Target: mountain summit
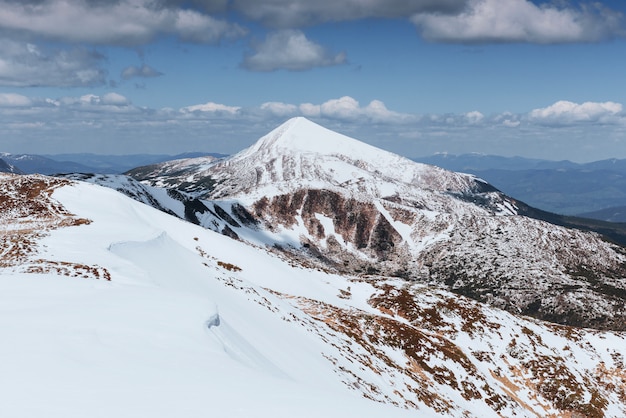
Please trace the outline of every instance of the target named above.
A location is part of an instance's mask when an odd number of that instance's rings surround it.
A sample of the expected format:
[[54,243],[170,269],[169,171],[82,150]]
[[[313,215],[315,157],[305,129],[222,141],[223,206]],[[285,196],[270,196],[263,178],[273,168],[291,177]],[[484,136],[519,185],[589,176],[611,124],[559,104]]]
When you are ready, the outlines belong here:
[[212,197],[254,194],[272,195],[279,190],[287,192],[295,188],[310,187],[339,189],[369,196],[382,197],[388,195],[411,193],[410,189],[434,189],[460,192],[478,187],[475,177],[451,172],[432,166],[421,164],[330,130],[301,117],[289,120],[260,139],[250,147],[215,164],[209,171],[218,184]]
[[[458,293],[500,308],[563,324],[609,329],[626,329],[626,251],[595,234],[564,228],[523,216],[527,207],[472,175],[457,173],[415,162],[326,129],[303,118],[296,118],[288,121],[236,155],[201,165],[187,163],[152,170],[139,169],[131,173],[135,178],[154,185],[168,184],[192,193],[198,199],[187,207],[184,217],[235,238],[270,247],[297,262],[346,274],[380,274],[439,285]],[[193,190],[189,184],[190,177],[194,179]]]
[[290,154],[295,153],[304,153],[329,156],[330,155],[345,156],[357,160],[370,161],[379,158],[386,160],[397,160],[403,158],[396,155],[372,146],[321,126],[303,117],[296,117],[287,121],[258,140],[255,144],[238,154],[235,159],[256,154],[267,155],[275,157],[284,153]]

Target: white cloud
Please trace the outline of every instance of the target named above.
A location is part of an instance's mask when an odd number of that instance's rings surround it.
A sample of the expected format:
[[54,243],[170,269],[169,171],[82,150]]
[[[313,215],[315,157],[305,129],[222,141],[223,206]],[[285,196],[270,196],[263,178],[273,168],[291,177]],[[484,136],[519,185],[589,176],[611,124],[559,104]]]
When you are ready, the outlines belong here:
[[[345,96],[338,99],[332,99],[320,105],[320,113],[321,117],[351,121],[361,118],[365,118],[375,123],[398,123],[411,121],[415,119],[414,115],[405,114],[388,110],[384,103],[379,100],[373,100],[366,106],[362,107],[357,100],[349,96]],[[308,110],[314,111],[313,107]]]
[[364,110],[365,115],[369,117],[374,121],[379,122],[389,122],[395,119],[400,119],[404,116],[398,113],[388,110],[384,103],[378,100],[372,100],[367,106]]
[[284,30],[269,34],[265,41],[255,46],[253,53],[245,57],[242,66],[247,69],[254,71],[272,71],[280,69],[295,71],[307,70],[315,67],[332,66],[346,63],[346,57],[345,53],[332,54],[320,45],[308,40],[302,31],[292,30]]
[[484,118],[484,116],[481,112],[477,111],[472,111],[465,114],[465,118],[467,119],[470,124],[478,124],[482,122]]
[[46,51],[33,44],[4,39],[0,39],[0,85],[18,87],[47,86],[61,87],[80,86],[93,86],[105,84],[106,72],[102,66],[104,62],[104,57],[96,51],[76,47],[64,50]]
[[266,102],[261,105],[260,109],[268,112],[275,116],[283,117],[295,115],[299,109],[296,105],[279,102]]
[[130,101],[124,96],[114,92],[111,92],[106,94],[101,98],[101,102],[106,105],[123,106],[130,104]]
[[469,0],[467,10],[455,15],[447,15],[436,13],[419,13],[414,15],[411,20],[419,29],[424,37],[433,41],[470,43],[493,42],[521,42],[544,43],[591,42],[622,35],[622,15],[595,4],[591,6],[583,6],[579,8],[563,7],[548,3],[537,5],[528,0]]
[[508,127],[513,128],[517,127],[522,123],[518,120],[506,119],[502,121],[502,125]]
[[223,38],[240,38],[248,32],[239,25],[216,19],[208,15],[204,15],[192,10],[186,9],[182,9],[174,12],[176,15],[173,26],[169,29],[166,24],[160,29],[166,32],[171,32],[177,35],[184,40],[196,42],[211,43],[215,42]]
[[321,113],[321,107],[320,105],[316,105],[309,103],[304,103],[299,105],[299,109],[303,116],[311,118],[315,118],[320,117]]
[[240,111],[241,107],[229,106],[222,104],[211,102],[206,102],[208,103],[189,106],[182,108],[181,112],[185,113],[196,112],[217,113],[224,114],[229,114],[233,115]]
[[0,107],[24,107],[31,106],[33,103],[31,99],[25,96],[19,94],[11,93],[0,93]]
[[587,102],[580,104],[568,101],[559,101],[547,107],[532,110],[529,114],[529,118],[534,121],[539,123],[556,124],[566,124],[586,122],[603,122],[610,123],[620,119],[623,108],[622,104],[613,102]]
[[245,30],[238,25],[219,20],[197,10],[179,7],[168,7],[165,1],[159,8],[159,3],[151,0],[124,0],[110,1],[64,0],[35,1],[26,5],[22,2],[7,0],[0,0],[0,29],[21,33],[26,33],[62,41],[125,45],[138,45],[146,43],[160,34],[172,34],[182,39],[197,42],[215,42],[225,37],[239,37],[245,34]]
[[353,120],[359,117],[363,113],[358,101],[353,98],[348,96],[345,96],[338,99],[333,99],[323,103],[320,107],[320,112],[323,117],[327,117],[348,120]]

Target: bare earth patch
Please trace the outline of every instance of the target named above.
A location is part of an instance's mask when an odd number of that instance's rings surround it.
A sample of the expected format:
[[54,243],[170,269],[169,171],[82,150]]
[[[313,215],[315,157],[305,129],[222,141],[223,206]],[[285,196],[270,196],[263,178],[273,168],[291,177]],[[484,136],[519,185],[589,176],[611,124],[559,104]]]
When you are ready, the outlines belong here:
[[67,180],[35,175],[22,176],[3,173],[0,177],[0,268],[25,273],[45,274],[49,273],[73,277],[111,280],[110,274],[104,267],[92,266],[64,261],[49,260],[38,257],[39,251],[38,241],[55,229],[90,224],[90,220],[77,217],[69,212],[58,202],[51,197],[55,189],[72,183]]

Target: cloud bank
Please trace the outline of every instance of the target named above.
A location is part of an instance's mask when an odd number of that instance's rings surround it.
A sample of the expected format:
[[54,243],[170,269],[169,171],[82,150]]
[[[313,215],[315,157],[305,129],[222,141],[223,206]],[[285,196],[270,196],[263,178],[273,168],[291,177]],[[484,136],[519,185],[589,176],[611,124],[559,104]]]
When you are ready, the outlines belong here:
[[[107,47],[139,48],[166,37],[174,38],[183,43],[219,44],[224,41],[250,37],[248,25],[269,31],[261,42],[250,42],[250,50],[242,56],[241,67],[249,71],[268,72],[279,70],[300,71],[346,64],[348,52],[332,52],[328,47],[311,40],[303,30],[314,25],[368,19],[399,19],[412,22],[420,36],[432,42],[461,43],[537,43],[541,44],[595,42],[626,36],[624,16],[598,3],[534,2],[526,0],[288,0],[33,0],[0,0],[0,86],[21,87],[89,87],[107,84],[107,58],[103,52]],[[157,70],[144,64],[140,66],[126,66],[121,73],[122,80],[155,77],[163,74]]]
[[580,123],[620,123],[624,121],[623,107],[622,104],[613,102],[587,102],[580,104],[567,101],[559,101],[545,108],[534,109],[530,112],[529,116],[532,121],[545,124],[564,125]]
[[551,3],[538,5],[528,0],[469,0],[466,9],[459,14],[421,13],[416,14],[410,19],[418,28],[423,37],[432,41],[443,42],[474,43],[490,43],[521,42],[547,44],[552,43],[593,42],[624,35],[622,15],[595,3],[587,6],[571,7],[560,7]]
[[176,109],[168,108],[155,109],[136,106],[126,97],[114,91],[101,95],[90,94],[57,98],[34,98],[15,93],[0,93],[0,127],[3,132],[3,147],[0,151],[40,153],[79,152],[122,153],[152,152],[173,154],[189,151],[203,151],[233,153],[242,149],[290,117],[305,116],[327,127],[405,156],[420,156],[443,152],[457,153],[474,152],[584,161],[613,157],[626,158],[626,116],[622,104],[613,102],[596,102],[578,103],[559,101],[545,107],[518,114],[504,113],[486,115],[476,110],[455,114],[409,114],[390,110],[380,99],[362,103],[349,95],[318,103],[298,103],[266,102],[256,106],[248,107],[212,102],[194,104]]
[[0,39],[0,85],[15,87],[51,86],[58,87],[87,87],[101,85],[105,83],[107,72],[104,67],[105,57],[96,51],[82,47],[75,47],[63,50],[45,50],[34,44],[4,39]]
[[161,34],[173,35],[183,40],[195,42],[215,42],[226,37],[241,37],[247,32],[239,25],[215,18],[201,11],[180,6],[172,7],[165,2],[146,0],[119,0],[115,1],[87,0],[48,0],[28,1],[0,0],[0,29],[25,36],[32,36],[65,42],[131,46],[145,44]]

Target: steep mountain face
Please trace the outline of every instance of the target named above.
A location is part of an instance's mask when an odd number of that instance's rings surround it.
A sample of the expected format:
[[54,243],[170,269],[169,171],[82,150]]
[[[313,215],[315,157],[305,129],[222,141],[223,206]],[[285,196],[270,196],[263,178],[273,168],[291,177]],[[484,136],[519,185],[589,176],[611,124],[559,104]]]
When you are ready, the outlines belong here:
[[21,170],[13,165],[8,163],[2,159],[0,159],[0,172],[8,173],[21,174],[22,172]]
[[[523,216],[526,207],[472,175],[451,172],[411,161],[325,129],[303,118],[294,118],[270,133],[249,148],[231,157],[211,162],[191,160],[151,169],[149,176],[139,170],[130,173],[136,178],[153,185],[181,186],[209,207],[220,208],[219,228],[214,217],[204,217],[202,225],[260,245],[270,245],[302,263],[349,274],[382,274],[427,283],[438,283],[455,292],[515,313],[522,313],[554,322],[603,329],[626,329],[626,251],[598,235],[560,227]],[[186,183],[190,178],[204,186],[190,190]]]
[[[109,189],[67,179],[0,174],[0,327],[3,337],[0,388],[3,415],[14,417],[45,416],[54,418],[102,415],[120,417],[223,416],[236,417],[321,417],[372,416],[391,417],[537,417],[623,417],[626,413],[626,335],[622,332],[586,330],[547,323],[503,311],[433,286],[380,275],[349,275],[300,265],[284,252],[276,253],[180,220]],[[151,191],[121,177],[86,177],[120,188]],[[174,203],[161,196],[161,203],[179,211]],[[250,228],[265,239],[274,235]]]

